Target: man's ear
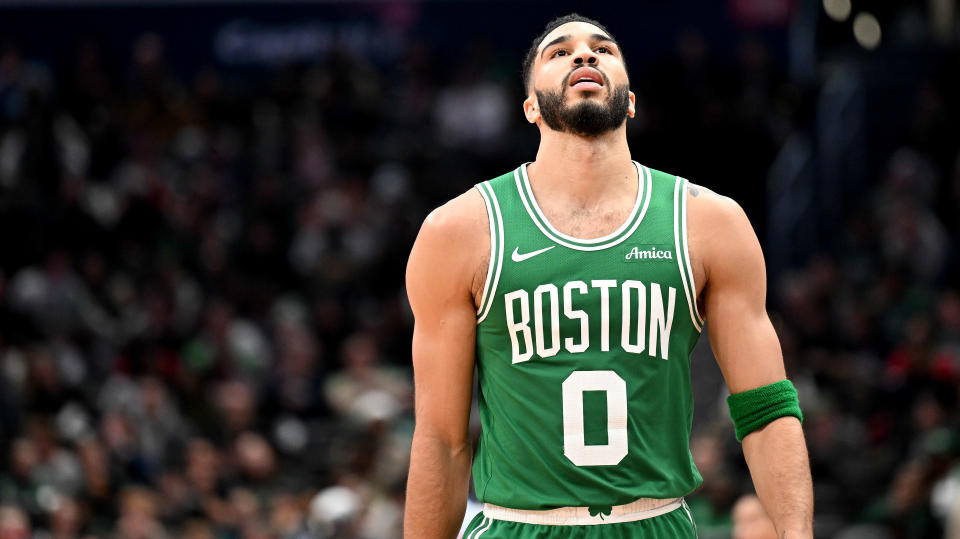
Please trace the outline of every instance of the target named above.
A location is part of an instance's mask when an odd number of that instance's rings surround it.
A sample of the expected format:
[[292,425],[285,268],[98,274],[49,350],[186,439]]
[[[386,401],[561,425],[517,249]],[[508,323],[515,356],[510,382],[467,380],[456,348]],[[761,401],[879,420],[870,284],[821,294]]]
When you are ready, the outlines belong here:
[[636,111],[636,107],[635,105],[636,101],[636,97],[634,92],[630,91],[629,93],[628,118],[634,118]]
[[538,102],[535,94],[532,91],[529,96],[523,102],[523,108],[525,117],[528,122],[534,125],[540,117],[540,111]]

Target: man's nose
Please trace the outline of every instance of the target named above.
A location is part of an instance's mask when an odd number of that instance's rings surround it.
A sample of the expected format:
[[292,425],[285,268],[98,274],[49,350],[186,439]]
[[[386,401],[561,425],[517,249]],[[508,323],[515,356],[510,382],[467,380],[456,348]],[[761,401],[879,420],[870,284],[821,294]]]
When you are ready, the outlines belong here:
[[574,57],[573,61],[575,65],[580,66],[585,63],[591,66],[595,65],[598,61],[598,57],[590,48],[585,48],[578,51]]

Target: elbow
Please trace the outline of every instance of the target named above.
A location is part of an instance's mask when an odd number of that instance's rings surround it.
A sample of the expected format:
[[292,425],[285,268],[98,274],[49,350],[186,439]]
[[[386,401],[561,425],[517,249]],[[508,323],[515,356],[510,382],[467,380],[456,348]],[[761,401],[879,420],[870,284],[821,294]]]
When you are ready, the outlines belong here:
[[412,447],[414,451],[420,448],[430,448],[431,452],[440,452],[447,455],[452,458],[461,457],[472,453],[472,446],[471,441],[466,431],[453,433],[423,426],[418,424],[415,428],[413,436]]

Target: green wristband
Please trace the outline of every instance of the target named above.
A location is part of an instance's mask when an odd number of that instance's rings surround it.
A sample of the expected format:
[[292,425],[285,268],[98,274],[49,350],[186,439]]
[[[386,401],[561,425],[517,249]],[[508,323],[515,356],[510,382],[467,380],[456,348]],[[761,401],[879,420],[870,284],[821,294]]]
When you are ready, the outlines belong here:
[[789,380],[783,380],[740,393],[731,395],[726,399],[735,428],[736,437],[738,442],[742,442],[743,438],[752,432],[761,428],[777,418],[787,416],[794,416],[802,422],[803,418],[795,387]]

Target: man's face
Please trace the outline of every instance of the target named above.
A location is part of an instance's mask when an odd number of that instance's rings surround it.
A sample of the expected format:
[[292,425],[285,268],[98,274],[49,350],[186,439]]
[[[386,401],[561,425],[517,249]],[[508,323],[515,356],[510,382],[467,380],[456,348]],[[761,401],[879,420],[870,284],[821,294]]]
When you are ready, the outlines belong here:
[[634,114],[634,95],[629,90],[629,82],[620,49],[606,33],[594,25],[582,22],[571,22],[558,27],[545,37],[539,47],[534,61],[532,78],[533,94],[525,103],[528,120],[535,121],[539,116],[550,129],[585,136],[597,136],[620,127],[626,118]]

